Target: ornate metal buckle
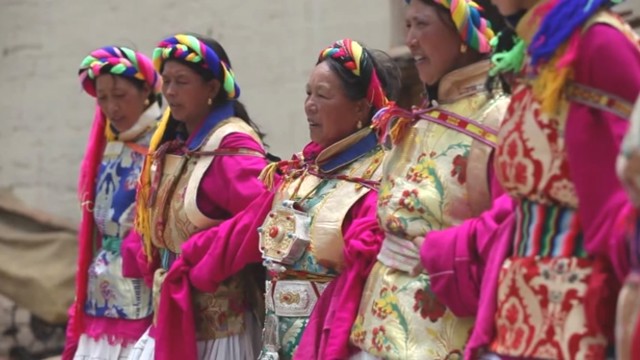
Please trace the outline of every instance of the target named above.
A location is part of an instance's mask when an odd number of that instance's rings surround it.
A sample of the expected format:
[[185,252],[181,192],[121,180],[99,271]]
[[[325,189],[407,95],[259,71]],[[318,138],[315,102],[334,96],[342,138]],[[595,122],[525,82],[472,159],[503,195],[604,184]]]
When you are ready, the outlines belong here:
[[310,242],[309,234],[310,216],[306,213],[296,209],[297,205],[294,201],[288,200],[271,211],[263,224],[258,230],[260,237],[260,248],[267,267],[271,267],[274,271],[283,267],[277,264],[290,265],[299,260],[307,248]]

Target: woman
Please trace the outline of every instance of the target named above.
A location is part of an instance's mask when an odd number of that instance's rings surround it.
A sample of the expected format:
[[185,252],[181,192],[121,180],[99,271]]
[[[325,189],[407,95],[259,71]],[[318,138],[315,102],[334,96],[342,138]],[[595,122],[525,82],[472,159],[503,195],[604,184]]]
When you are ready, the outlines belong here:
[[[416,67],[428,93],[424,106],[410,113],[392,108],[383,110],[377,119],[382,128],[388,128],[393,147],[385,162],[378,202],[378,219],[386,234],[381,251],[366,284],[357,318],[351,334],[351,342],[362,351],[352,359],[448,359],[460,357],[473,325],[473,308],[460,307],[451,309],[437,298],[430,287],[430,272],[423,272],[419,261],[419,248],[411,241],[433,231],[451,227],[480,214],[491,207],[492,202],[501,192],[495,183],[490,164],[498,127],[509,99],[499,90],[487,91],[485,86],[490,66],[487,56],[493,34],[488,21],[481,16],[475,3],[468,1],[449,2],[445,1],[415,0],[409,2],[406,14],[407,33],[406,42],[416,61]],[[436,256],[443,256],[438,247],[429,247]],[[492,224],[478,231],[490,231]]]
[[[311,141],[299,155],[266,168],[262,178],[270,185],[275,185],[274,191],[261,196],[241,214],[215,228],[197,235],[182,247],[182,257],[176,262],[181,265],[168,273],[165,285],[173,295],[162,297],[159,317],[170,319],[173,331],[189,334],[190,325],[182,322],[187,302],[179,296],[188,285],[204,291],[214,291],[230,276],[249,264],[264,261],[268,271],[266,299],[266,316],[261,359],[325,358],[339,349],[345,349],[362,287],[380,244],[380,235],[375,218],[376,186],[384,153],[378,145],[376,135],[370,127],[373,114],[387,103],[387,94],[393,95],[396,88],[397,70],[386,56],[376,55],[351,39],[343,39],[323,51],[309,79],[305,106]],[[188,342],[175,342],[167,352],[166,358],[186,354]],[[308,341],[296,351],[303,332]],[[275,177],[276,170],[282,174],[281,182]],[[325,329],[330,322],[334,326],[329,333]]]
[[[220,44],[211,39],[179,34],[160,42],[153,55],[154,65],[163,78],[162,91],[170,106],[152,139],[150,149],[141,178],[140,198],[137,207],[137,230],[141,234],[144,245],[141,268],[148,278],[153,273],[154,305],[165,290],[163,284],[165,274],[180,255],[182,243],[188,243],[195,233],[213,227],[244,209],[253,199],[265,191],[264,185],[259,181],[258,176],[267,163],[260,133],[239,101],[240,90],[233,74],[228,56]],[[254,313],[259,311],[261,292],[258,285],[264,278],[262,273],[246,269],[227,281],[215,291],[194,291],[192,319],[197,336],[190,340],[200,359],[248,359],[257,356],[261,323]],[[168,341],[179,341],[174,332],[171,338],[153,337],[166,331],[172,331],[162,318],[158,318],[149,336],[143,336],[132,353],[131,359],[163,358],[161,353],[154,354],[155,345]]]
[[[503,188],[516,201],[516,209],[492,236],[497,242],[490,255],[477,261],[487,265],[482,282],[474,286],[481,289],[477,321],[468,345],[467,358],[475,358],[485,351],[502,358],[543,358],[548,359],[605,358],[612,346],[615,303],[620,281],[627,272],[627,258],[622,227],[618,226],[630,205],[616,176],[614,166],[622,136],[626,130],[631,104],[640,89],[640,57],[633,34],[625,24],[608,10],[609,2],[602,0],[550,1],[492,0],[522,40],[506,58],[520,61],[519,65],[509,67],[516,70],[512,99],[501,127],[495,159],[496,174]],[[451,283],[449,289],[458,288],[459,292],[437,293],[444,299],[467,296],[469,286]],[[427,270],[437,269],[437,260],[423,257]],[[601,54],[608,54],[606,67],[600,62]],[[464,273],[449,279],[465,278]]]
[[151,136],[160,115],[159,98],[161,82],[150,60],[142,54],[124,47],[104,47],[94,51],[84,59],[79,69],[80,80],[85,91],[97,99],[95,115],[89,140],[82,164],[79,182],[79,193],[82,203],[82,222],[80,231],[76,299],[71,311],[63,359],[125,359],[133,345],[149,325],[151,320],[151,292],[141,279],[127,279],[123,277],[121,249],[123,239],[132,233],[136,185]]

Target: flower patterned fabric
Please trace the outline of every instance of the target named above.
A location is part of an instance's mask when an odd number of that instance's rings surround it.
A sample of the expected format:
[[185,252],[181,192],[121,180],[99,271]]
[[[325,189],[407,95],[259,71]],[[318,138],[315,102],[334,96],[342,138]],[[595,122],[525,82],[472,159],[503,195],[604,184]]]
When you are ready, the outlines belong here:
[[[487,208],[491,202],[488,190],[488,164],[491,147],[457,128],[447,127],[432,121],[420,120],[413,125],[387,156],[378,201],[378,219],[385,232],[409,241],[417,236],[423,236],[431,230],[440,230],[460,223]],[[351,334],[351,343],[372,356],[388,359],[452,359],[461,358],[473,325],[474,318],[458,318],[439,301],[430,289],[429,275],[423,273],[414,277],[405,272],[390,268],[379,261],[373,268],[364,291],[358,315]],[[451,73],[443,78],[439,89],[441,106],[434,109],[434,113],[441,110],[470,119],[487,128],[496,129],[508,99],[501,96],[493,98],[482,87],[489,66],[481,62]]]
[[[102,246],[89,268],[88,294],[85,309],[86,314],[97,317],[104,317],[122,319],[141,319],[150,315],[152,311],[150,289],[144,284],[142,279],[129,279],[122,276],[122,259],[120,253],[120,247],[123,238],[133,226],[133,221],[137,179],[140,173],[144,155],[136,151],[122,141],[112,141],[107,144],[99,170],[94,211],[95,223],[102,237]],[[147,146],[152,133],[149,131],[136,141],[136,145]]]

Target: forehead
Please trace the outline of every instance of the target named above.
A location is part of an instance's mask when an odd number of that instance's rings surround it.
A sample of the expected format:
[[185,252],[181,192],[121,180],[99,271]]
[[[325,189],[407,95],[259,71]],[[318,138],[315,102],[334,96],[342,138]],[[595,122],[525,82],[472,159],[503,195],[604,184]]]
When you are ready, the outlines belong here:
[[423,1],[419,0],[412,0],[406,8],[405,17],[408,19],[412,19],[418,17],[437,17],[437,12],[436,5],[426,5]]
[[327,61],[324,61],[315,66],[310,75],[309,84],[311,85],[323,83],[331,87],[340,85],[340,80],[337,74],[332,70]]
[[198,76],[192,69],[185,65],[177,61],[168,60],[165,63],[162,70],[162,76],[175,76],[179,75],[188,76]]
[[120,76],[111,74],[104,74],[98,76],[95,81],[96,85],[96,91],[101,92],[101,91],[118,90],[127,90],[135,87],[131,82],[124,79]]

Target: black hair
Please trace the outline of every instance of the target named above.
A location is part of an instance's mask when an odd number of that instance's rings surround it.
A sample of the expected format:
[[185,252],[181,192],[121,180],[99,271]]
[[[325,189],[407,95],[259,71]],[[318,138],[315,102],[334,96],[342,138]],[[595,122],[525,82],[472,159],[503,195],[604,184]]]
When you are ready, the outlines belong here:
[[[258,125],[251,119],[243,103],[238,100],[232,100],[235,116],[241,119],[253,129],[259,136],[261,140],[266,136],[260,129]],[[195,37],[212,49],[218,55],[219,59],[230,67],[232,67],[231,62],[224,48],[217,40],[196,34],[188,34]],[[188,67],[198,74],[205,82],[215,79],[214,75],[210,70],[204,69],[201,65],[179,59],[170,59]],[[213,107],[228,101],[228,94],[225,89],[221,85],[219,92],[213,100]],[[222,79],[218,79],[217,80],[222,81]]]
[[[397,65],[389,55],[385,51],[365,48],[363,45],[363,50],[366,54],[366,58],[363,67],[372,66],[375,71],[387,98],[390,100],[396,100],[400,89],[400,71]],[[337,75],[341,82],[345,91],[347,98],[356,101],[366,98],[370,80],[370,78],[364,76],[365,69],[361,70],[361,76],[354,75],[352,71],[348,70],[337,61],[331,58],[327,58],[319,62],[326,62],[331,70]],[[372,108],[369,117],[370,120],[379,109]],[[372,64],[367,64],[368,60]]]

